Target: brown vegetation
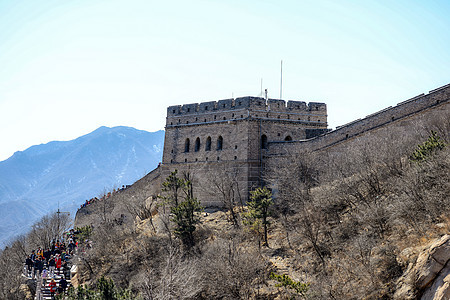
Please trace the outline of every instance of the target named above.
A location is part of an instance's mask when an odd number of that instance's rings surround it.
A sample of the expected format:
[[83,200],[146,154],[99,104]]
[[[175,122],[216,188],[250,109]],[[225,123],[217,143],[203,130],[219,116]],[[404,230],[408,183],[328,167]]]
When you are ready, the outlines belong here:
[[[391,299],[398,288],[397,281],[418,253],[412,253],[407,260],[403,258],[405,249],[426,244],[450,231],[450,210],[449,145],[429,154],[423,161],[417,162],[409,159],[416,147],[427,140],[430,130],[434,130],[448,145],[450,128],[448,115],[444,119],[393,132],[383,128],[343,146],[314,152],[305,152],[294,158],[279,159],[276,166],[267,165],[265,181],[272,189],[274,199],[269,218],[268,237],[269,247],[258,247],[258,238],[241,225],[242,215],[247,209],[240,204],[240,188],[237,181],[224,175],[212,176],[209,185],[211,194],[221,199],[225,210],[207,210],[201,214],[200,221],[192,235],[194,242],[187,248],[174,233],[173,212],[164,200],[168,193],[146,188],[144,180],[120,195],[121,203],[112,199],[91,216],[95,223],[92,238],[94,247],[83,256],[80,266],[82,283],[90,284],[106,274],[121,288],[130,288],[136,296],[145,299],[378,299]],[[308,288],[299,293],[278,286],[272,274],[288,275],[291,281]],[[182,189],[171,189],[170,199],[182,199]],[[123,218],[113,214],[121,205]],[[188,195],[193,198],[197,188],[194,184]],[[16,253],[20,253],[21,245],[13,245]],[[9,264],[0,270],[16,270]],[[416,290],[413,295],[419,295],[423,291]],[[7,259],[14,259],[15,255],[7,255]]]
[[[275,197],[269,233],[270,248],[259,248],[236,214],[242,211],[233,190],[233,180],[226,185],[216,177],[211,179],[224,203],[226,211],[206,212],[202,218],[203,224],[194,232],[195,246],[187,251],[171,232],[169,212],[156,204],[158,213],[140,212],[138,230],[124,229],[121,225],[104,224],[98,228],[93,250],[85,260],[95,269],[86,279],[106,274],[125,287],[129,287],[146,299],[171,299],[175,298],[194,299],[237,299],[291,297],[286,291],[275,287],[276,282],[269,279],[270,271],[288,275],[301,282],[309,283],[309,291],[304,295],[293,295],[298,298],[319,299],[368,299],[391,298],[396,288],[396,282],[406,267],[399,257],[400,252],[407,247],[426,242],[448,231],[450,202],[449,169],[450,159],[448,146],[438,151],[421,163],[412,162],[408,158],[417,145],[427,139],[425,130],[391,137],[387,131],[384,140],[379,135],[352,143],[352,147],[341,151],[311,152],[299,155],[295,161],[289,160],[267,171],[266,181],[272,184]],[[440,137],[448,139],[448,125],[440,123]],[[141,220],[146,215],[148,220]]]

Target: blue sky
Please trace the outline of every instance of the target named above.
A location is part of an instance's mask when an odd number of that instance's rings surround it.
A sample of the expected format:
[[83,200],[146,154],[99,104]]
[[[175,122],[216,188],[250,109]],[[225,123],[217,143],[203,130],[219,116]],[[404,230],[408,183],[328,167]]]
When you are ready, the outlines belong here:
[[328,106],[329,126],[336,127],[450,82],[450,1],[198,1],[80,0],[76,1],[0,0],[0,161],[32,145],[57,140],[69,140],[92,131],[98,127],[124,125],[150,131],[164,129],[166,106],[260,94],[261,79],[271,98],[279,98],[280,60],[283,60],[283,99],[326,102]]

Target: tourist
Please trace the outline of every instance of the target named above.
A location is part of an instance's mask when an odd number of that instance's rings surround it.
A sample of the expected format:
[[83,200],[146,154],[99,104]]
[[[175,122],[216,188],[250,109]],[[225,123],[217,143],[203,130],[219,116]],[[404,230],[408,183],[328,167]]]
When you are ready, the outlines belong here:
[[59,274],[60,272],[61,265],[62,263],[61,258],[59,254],[58,253],[55,260],[56,264],[56,268],[58,272]]
[[56,291],[56,283],[54,279],[52,278],[50,283],[49,284],[50,291],[52,299],[53,299],[54,295]]
[[48,263],[49,267],[50,277],[54,277],[55,269],[56,264],[55,259],[53,256],[51,256]]
[[59,282],[59,293],[64,293],[66,288],[67,288],[68,283],[67,282],[65,278],[63,276]]
[[34,263],[33,260],[32,261],[30,254],[26,259],[25,265],[27,266],[27,276],[30,276],[31,275]]

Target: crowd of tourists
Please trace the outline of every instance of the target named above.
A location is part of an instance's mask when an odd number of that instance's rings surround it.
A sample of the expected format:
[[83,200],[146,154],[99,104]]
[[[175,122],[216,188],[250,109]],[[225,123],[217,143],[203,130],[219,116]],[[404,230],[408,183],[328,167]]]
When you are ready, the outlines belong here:
[[78,245],[74,231],[73,229],[68,232],[64,233],[62,240],[53,240],[50,247],[46,248],[39,248],[32,250],[25,260],[24,275],[33,280],[42,279],[42,286],[48,286],[52,297],[56,294],[65,292],[68,285],[66,278],[70,278],[70,267],[68,262],[74,253]]
[[88,200],[85,200],[85,204],[84,202],[80,207],[80,209],[85,207],[95,202],[107,199],[113,195],[117,193],[125,190],[131,186],[129,185],[122,185],[122,187],[121,188],[115,189],[111,192],[109,192],[105,195],[99,198],[97,197],[92,198]]

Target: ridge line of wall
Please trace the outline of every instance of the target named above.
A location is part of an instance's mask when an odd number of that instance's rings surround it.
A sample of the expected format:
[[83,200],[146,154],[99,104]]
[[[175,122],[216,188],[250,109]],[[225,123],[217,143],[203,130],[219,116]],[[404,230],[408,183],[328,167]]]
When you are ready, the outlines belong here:
[[336,129],[324,134],[307,140],[303,140],[286,142],[282,141],[274,142],[270,142],[271,153],[267,155],[272,156],[279,155],[281,146],[293,147],[298,146],[312,146],[314,150],[318,150],[328,148],[364,133],[408,117],[432,108],[447,104],[450,97],[450,83],[439,88],[432,90],[427,94],[422,94],[398,103],[396,106],[386,108],[367,116],[337,127]]

